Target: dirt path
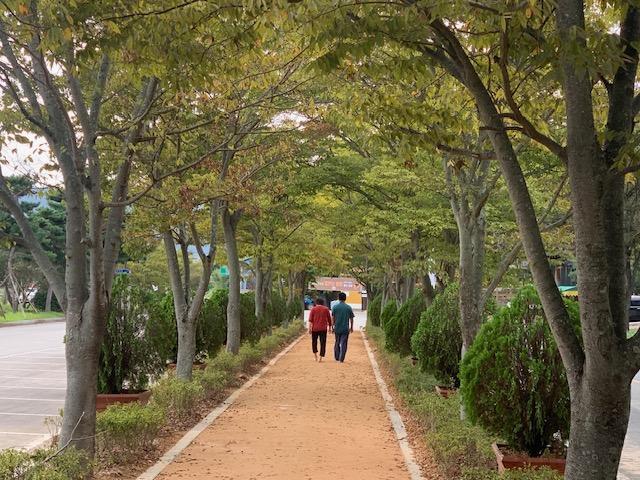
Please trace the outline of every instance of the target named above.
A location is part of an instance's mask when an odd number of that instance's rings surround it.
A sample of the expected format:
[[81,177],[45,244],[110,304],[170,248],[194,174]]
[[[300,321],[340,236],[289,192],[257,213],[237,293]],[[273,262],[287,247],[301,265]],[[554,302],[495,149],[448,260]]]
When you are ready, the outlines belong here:
[[332,360],[333,338],[328,338],[326,362],[316,363],[310,350],[310,340],[307,336],[300,342],[251,387],[240,395],[237,401],[197,438],[158,478],[165,480],[196,479],[350,479],[386,479],[401,480],[409,478],[399,446],[394,434],[366,352],[361,334],[357,332],[350,336],[346,361],[343,365]]

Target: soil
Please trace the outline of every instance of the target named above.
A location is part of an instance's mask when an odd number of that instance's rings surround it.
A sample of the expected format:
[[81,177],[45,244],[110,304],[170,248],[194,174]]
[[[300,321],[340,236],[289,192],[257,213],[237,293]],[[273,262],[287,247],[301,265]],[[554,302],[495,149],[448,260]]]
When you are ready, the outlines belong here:
[[230,479],[287,478],[320,480],[340,478],[353,479],[409,479],[408,474],[373,374],[360,333],[351,335],[345,363],[341,364],[330,359],[320,363],[315,362],[307,338],[299,343],[264,376],[238,398],[237,402],[200,435],[159,477],[164,480],[197,479]]

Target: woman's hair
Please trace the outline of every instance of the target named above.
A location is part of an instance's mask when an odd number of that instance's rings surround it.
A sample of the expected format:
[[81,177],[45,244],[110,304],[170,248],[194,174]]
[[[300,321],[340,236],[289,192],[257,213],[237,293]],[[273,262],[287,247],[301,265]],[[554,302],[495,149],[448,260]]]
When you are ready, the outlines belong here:
[[321,298],[317,298],[315,302],[318,305],[324,305],[324,300]]

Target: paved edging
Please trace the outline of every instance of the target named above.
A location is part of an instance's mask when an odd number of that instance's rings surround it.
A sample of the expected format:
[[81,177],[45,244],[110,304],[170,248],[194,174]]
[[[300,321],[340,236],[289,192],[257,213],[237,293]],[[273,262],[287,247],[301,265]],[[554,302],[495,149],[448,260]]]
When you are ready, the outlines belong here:
[[411,480],[423,480],[420,467],[415,460],[412,447],[410,446],[405,426],[399,413],[395,408],[391,395],[380,371],[379,366],[363,330],[361,333],[368,356],[373,369],[375,378],[382,396],[385,402],[385,406],[394,430],[397,439],[404,458],[405,464],[410,474]]
[[194,441],[197,436],[209,426],[225,411],[232,405],[243,392],[249,388],[262,376],[281,358],[289,352],[305,335],[302,334],[276,356],[256,374],[246,381],[242,386],[237,389],[202,420],[188,432],[152,466],[139,476],[138,475],[137,480],[153,480]]
[[10,322],[0,322],[0,328],[26,325],[30,325],[47,323],[51,323],[64,322],[66,318],[62,317],[58,317],[54,318],[47,318],[39,319],[25,320]]

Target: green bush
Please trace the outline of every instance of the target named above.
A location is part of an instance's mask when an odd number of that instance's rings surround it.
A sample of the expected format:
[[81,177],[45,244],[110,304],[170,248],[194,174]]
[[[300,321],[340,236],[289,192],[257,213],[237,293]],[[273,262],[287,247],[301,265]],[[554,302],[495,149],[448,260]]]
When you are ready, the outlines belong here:
[[225,350],[221,350],[214,358],[210,359],[207,363],[207,369],[212,368],[210,369],[218,370],[226,372],[230,374],[236,373],[241,367],[240,360],[237,356]]
[[255,297],[253,292],[248,292],[240,295],[241,336],[242,340],[247,340],[252,342],[256,342],[264,332],[263,326],[259,324],[255,314]]
[[[570,406],[569,394],[565,372],[556,344],[547,323],[536,290],[530,286],[522,289],[509,306],[502,309],[482,326],[473,344],[463,359],[460,374],[462,382],[461,393],[467,413],[470,419],[506,441],[513,448],[526,452],[531,456],[540,456],[558,431],[566,439],[569,428]],[[576,302],[566,301],[566,306],[577,331],[579,323],[579,314]]]
[[367,309],[367,321],[368,325],[379,327],[381,323],[380,317],[381,313],[382,301],[382,295],[378,295],[368,304]]
[[265,354],[258,346],[250,343],[243,343],[239,350],[238,356],[240,360],[241,368],[244,371],[248,369],[259,362],[264,358]]
[[282,326],[290,320],[288,317],[289,312],[286,300],[277,292],[271,292],[270,300],[267,304],[265,311],[265,319],[267,326],[272,327]]
[[390,300],[384,307],[380,316],[380,325],[382,328],[386,328],[386,326],[389,322],[393,320],[396,314],[398,309],[397,304],[394,300]]
[[196,359],[199,360],[213,356],[217,353],[225,342],[226,338],[226,311],[228,299],[228,290],[213,290],[205,297],[201,311],[197,322],[196,345]]
[[392,351],[398,352],[402,355],[407,355],[411,353],[411,338],[417,327],[420,317],[426,306],[423,294],[417,291],[408,301],[403,304],[391,320],[387,321],[384,327],[386,339],[386,348]]
[[120,393],[126,388],[130,390],[141,390],[147,388],[150,378],[159,374],[164,370],[166,362],[165,354],[155,348],[151,325],[151,311],[152,297],[146,290],[131,283],[128,276],[118,275],[114,281],[110,302],[107,323],[99,359],[98,386],[99,393]]
[[129,458],[137,452],[151,446],[165,420],[165,413],[157,405],[141,405],[137,402],[127,404],[118,404],[109,406],[105,411],[98,413],[96,421],[97,440],[96,444],[98,453],[102,458],[109,460],[123,460]]
[[503,474],[493,470],[481,469],[475,468],[467,470],[464,472],[461,480],[562,480],[563,476],[559,473],[547,467],[544,467],[540,469],[522,469],[506,470]]
[[287,304],[287,316],[285,324],[293,320],[301,317],[303,313],[303,308],[302,304],[300,300],[296,298],[291,302]]
[[421,369],[425,372],[433,374],[440,383],[449,386],[456,387],[460,385],[459,376],[462,342],[460,323],[458,288],[458,284],[452,283],[443,292],[436,296],[431,306],[423,312],[418,327],[411,340],[412,351],[418,359]]
[[154,387],[152,397],[152,404],[156,405],[162,409],[167,416],[181,419],[189,416],[195,406],[204,396],[204,388],[198,381],[183,381],[171,376],[162,380]]
[[68,448],[54,456],[55,450],[44,449],[33,452],[26,452],[11,449],[0,451],[0,479],[5,480],[81,480],[85,478],[90,468],[90,465],[85,454],[73,448]]
[[[39,311],[45,311],[46,307],[47,287],[39,287],[36,293],[31,301],[32,305]],[[62,308],[60,306],[56,296],[52,295],[51,310],[53,312],[62,312]]]
[[213,369],[214,368],[205,368],[204,370],[194,371],[194,381],[198,382],[203,388],[205,393],[210,394],[217,394],[223,392],[230,382],[230,373],[226,371]]

